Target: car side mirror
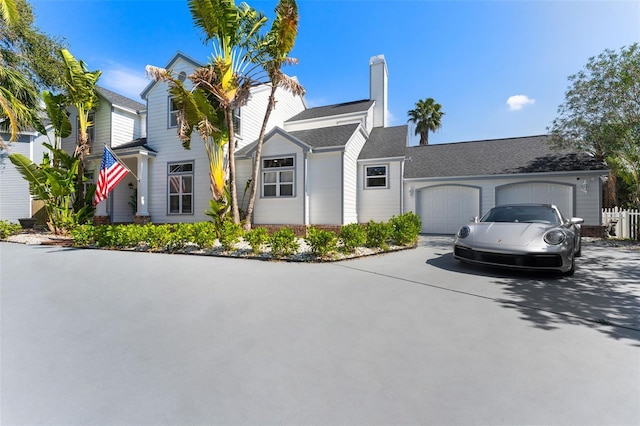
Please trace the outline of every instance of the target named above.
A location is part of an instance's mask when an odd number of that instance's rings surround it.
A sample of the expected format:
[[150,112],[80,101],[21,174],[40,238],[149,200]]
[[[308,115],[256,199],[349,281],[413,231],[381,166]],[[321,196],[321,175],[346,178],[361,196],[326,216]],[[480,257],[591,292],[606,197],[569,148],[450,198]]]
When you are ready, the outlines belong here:
[[479,221],[479,217],[476,216],[476,217],[471,218],[470,221],[476,223],[480,222]]
[[571,224],[576,225],[584,223],[584,219],[576,217],[574,217],[569,220],[570,225]]

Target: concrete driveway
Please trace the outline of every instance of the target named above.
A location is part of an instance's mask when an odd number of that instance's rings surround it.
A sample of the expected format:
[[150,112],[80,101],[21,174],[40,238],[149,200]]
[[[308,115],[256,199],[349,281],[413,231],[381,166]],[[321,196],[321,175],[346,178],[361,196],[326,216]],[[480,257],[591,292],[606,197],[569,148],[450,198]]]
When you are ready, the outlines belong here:
[[421,237],[418,249],[331,264],[297,264],[192,256],[88,250],[0,243],[1,323],[1,424],[6,425],[56,424],[60,425],[351,424],[591,424],[640,425],[640,252],[585,245],[574,278],[560,278],[545,274],[515,273],[458,264],[452,257],[449,237]]

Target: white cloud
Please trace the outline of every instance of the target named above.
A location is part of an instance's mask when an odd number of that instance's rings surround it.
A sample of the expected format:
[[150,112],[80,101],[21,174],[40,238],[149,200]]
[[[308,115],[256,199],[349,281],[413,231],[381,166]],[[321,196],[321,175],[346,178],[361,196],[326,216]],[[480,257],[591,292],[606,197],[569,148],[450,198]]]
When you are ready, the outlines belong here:
[[535,99],[531,99],[526,95],[515,95],[509,97],[506,102],[509,106],[509,111],[515,111],[520,110],[526,105],[535,103]]
[[138,70],[130,69],[115,63],[111,63],[101,68],[102,74],[98,82],[99,85],[103,86],[112,91],[140,102],[140,94],[150,82],[146,77],[144,69]]

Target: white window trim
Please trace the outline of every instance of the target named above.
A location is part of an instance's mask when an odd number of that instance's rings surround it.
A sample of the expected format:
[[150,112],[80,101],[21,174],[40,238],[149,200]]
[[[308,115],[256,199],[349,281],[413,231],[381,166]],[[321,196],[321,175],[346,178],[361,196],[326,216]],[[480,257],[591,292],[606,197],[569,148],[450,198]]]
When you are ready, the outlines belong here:
[[[389,164],[369,164],[364,166],[363,172],[364,174],[364,189],[369,189],[373,190],[378,189],[389,189]],[[367,174],[367,170],[370,168],[374,168],[377,167],[385,167],[385,172],[384,176],[374,176],[369,177]],[[385,179],[385,186],[368,186],[368,178],[379,178],[384,177]]]
[[[167,185],[166,189],[167,199],[167,215],[173,216],[182,215],[182,216],[189,215],[194,215],[195,201],[195,166],[194,161],[183,161],[181,162],[173,162],[167,163]],[[180,176],[181,178],[187,176],[191,177],[191,193],[178,193],[180,207],[178,212],[171,212],[171,193],[170,191],[171,187],[170,178],[176,176]],[[182,199],[183,195],[191,195],[191,212],[184,212],[183,210]],[[177,165],[183,165],[188,163],[192,166],[190,172],[171,172],[171,167]],[[179,188],[183,188],[181,184]]]
[[[172,101],[174,101],[173,97],[169,96],[168,98],[168,102],[167,106],[168,110],[168,114],[167,118],[168,120],[167,124],[169,129],[178,127],[177,118],[178,109],[173,110],[171,109],[172,105]],[[175,119],[176,123],[172,125],[172,117],[174,117],[175,115]]]
[[[295,155],[284,155],[280,156],[262,157],[261,162],[261,198],[273,199],[284,198],[296,198],[296,167],[297,161]],[[276,195],[265,195],[265,179],[264,178],[266,173],[276,173],[277,178],[275,183],[268,183],[267,185],[275,185],[276,189]],[[279,167],[264,167],[264,163],[266,160],[281,159],[285,159],[288,158],[293,158],[293,166]],[[291,182],[280,182],[280,172],[292,172],[293,176]],[[280,189],[281,185],[292,185],[292,195],[280,195]]]

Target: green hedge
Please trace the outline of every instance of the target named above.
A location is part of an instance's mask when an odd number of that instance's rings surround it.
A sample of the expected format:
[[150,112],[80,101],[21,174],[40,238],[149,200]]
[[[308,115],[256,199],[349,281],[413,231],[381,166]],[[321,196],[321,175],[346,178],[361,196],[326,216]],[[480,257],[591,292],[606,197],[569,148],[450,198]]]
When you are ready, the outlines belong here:
[[[142,248],[151,250],[172,252],[179,251],[190,245],[194,245],[203,250],[214,248],[218,240],[224,251],[232,251],[242,237],[249,244],[254,255],[260,255],[269,247],[273,256],[279,258],[290,256],[299,251],[299,240],[290,228],[283,228],[271,235],[262,227],[255,228],[245,233],[240,225],[229,222],[224,222],[219,230],[213,222],[199,222],[156,225],[152,224],[138,225],[133,224],[117,225],[81,225],[72,230],[74,245],[78,247],[125,248]],[[352,253],[359,247],[388,249],[389,245],[408,246],[415,244],[421,228],[420,217],[413,213],[408,213],[392,218],[387,222],[379,222],[371,221],[365,224],[350,224],[343,226],[338,234],[311,226],[305,240],[314,256],[327,258],[337,251]],[[0,234],[19,231],[19,226],[0,221]]]

